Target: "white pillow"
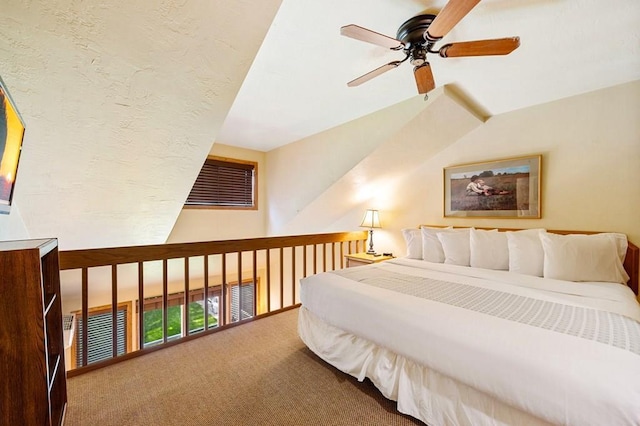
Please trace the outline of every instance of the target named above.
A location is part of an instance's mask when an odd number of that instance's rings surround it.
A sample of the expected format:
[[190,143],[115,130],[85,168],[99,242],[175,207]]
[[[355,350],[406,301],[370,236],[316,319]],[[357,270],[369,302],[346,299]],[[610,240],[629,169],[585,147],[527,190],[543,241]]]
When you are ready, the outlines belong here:
[[509,271],[521,274],[543,277],[544,253],[540,236],[547,231],[543,229],[530,229],[520,231],[509,231],[505,232],[507,238],[509,257]]
[[616,245],[617,252],[618,256],[622,262],[624,262],[628,246],[628,240],[626,235],[621,233],[600,233],[591,235],[589,235],[593,238],[608,238],[613,239]]
[[422,248],[422,256],[423,260],[434,263],[444,263],[445,258],[442,246],[437,236],[438,232],[458,231],[451,228],[453,227],[441,228],[432,228],[421,226]]
[[629,277],[624,269],[619,254],[619,237],[611,234],[579,235],[574,234],[568,235],[558,235],[546,233],[540,235],[544,252],[544,277],[572,281],[589,281],[626,283]]
[[406,228],[401,231],[405,241],[406,247],[406,257],[412,259],[423,259],[422,249],[422,234],[420,228]]
[[461,230],[454,230],[442,232],[437,232],[437,238],[440,240],[444,254],[444,263],[463,266],[470,266],[470,228],[466,228]]
[[473,267],[496,270],[509,270],[509,254],[506,233],[495,230],[482,230],[470,229],[470,266]]

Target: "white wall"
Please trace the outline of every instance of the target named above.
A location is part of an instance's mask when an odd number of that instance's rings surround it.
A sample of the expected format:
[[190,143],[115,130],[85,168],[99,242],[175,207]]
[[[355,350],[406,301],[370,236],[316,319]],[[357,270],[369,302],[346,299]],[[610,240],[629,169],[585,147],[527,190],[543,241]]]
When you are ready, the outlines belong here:
[[[340,126],[271,151],[267,153],[268,229],[270,235],[284,235],[294,233],[309,233],[330,230],[326,223],[330,213],[342,213],[344,209],[337,208],[330,212],[327,205],[315,212],[324,215],[324,221],[316,222],[306,230],[309,220],[313,221],[313,212],[310,219],[302,221],[301,228],[295,228],[292,224],[329,188],[339,181],[381,144],[388,140],[395,134],[410,120],[422,111],[427,105],[420,99],[414,98],[409,100]],[[332,198],[334,200],[349,200],[352,194],[343,192]],[[354,176],[355,182],[362,181],[367,176]]]
[[[423,129],[424,120],[410,120],[394,135],[389,135],[387,141],[402,149],[402,144],[415,146],[416,139],[428,146],[438,145],[440,149],[425,156],[416,147],[399,158],[388,156],[387,168],[401,169],[416,156],[421,156],[421,164],[416,170],[406,167],[403,177],[384,188],[384,197],[379,197],[376,190],[367,189],[368,184],[384,171],[378,163],[368,168],[366,160],[360,163],[360,180],[352,185],[350,192],[332,191],[334,184],[319,165],[331,162],[337,151],[331,149],[323,157],[321,148],[314,146],[314,168],[296,167],[289,160],[286,180],[268,172],[269,201],[278,200],[290,191],[290,182],[308,181],[310,177],[326,184],[324,189],[314,191],[322,196],[322,204],[310,199],[302,223],[300,214],[288,216],[297,229],[306,228],[310,232],[341,226],[343,230],[356,230],[369,200],[381,211],[384,229],[376,231],[376,250],[403,254],[404,246],[399,230],[425,223],[466,226],[511,227],[517,228],[544,227],[551,229],[614,231],[627,233],[632,242],[640,244],[640,227],[637,221],[640,208],[640,131],[640,81],[594,92],[493,117],[462,135],[451,143],[445,139],[452,136]],[[525,155],[542,153],[542,219],[443,219],[443,168],[451,165]],[[289,152],[302,155],[294,146],[287,146],[266,154],[269,165],[273,157],[284,157]],[[340,127],[343,134],[357,134],[364,122],[355,121]],[[331,146],[334,142],[329,132],[324,138],[317,134],[313,139],[313,144]],[[461,124],[458,115],[441,121],[440,125],[457,129]],[[368,197],[358,203],[345,202],[357,192],[368,193]],[[287,215],[281,215],[277,218],[269,218],[271,223]],[[296,200],[306,199],[306,194],[300,194]],[[324,211],[322,206],[331,206],[331,211]],[[297,211],[306,209],[304,205],[296,207]],[[278,223],[279,228],[286,228],[287,224]],[[386,112],[393,117],[393,109]],[[422,114],[430,114],[427,108]]]
[[10,211],[8,215],[0,214],[0,241],[12,240],[27,239],[29,238],[29,234],[26,228],[18,207],[15,203],[11,207]]
[[265,153],[258,151],[234,147],[218,143],[214,143],[208,155],[258,162],[258,210],[208,209],[182,209],[168,238],[166,243],[173,243],[261,237],[266,235],[265,202],[266,195],[265,188],[266,175],[265,168]]

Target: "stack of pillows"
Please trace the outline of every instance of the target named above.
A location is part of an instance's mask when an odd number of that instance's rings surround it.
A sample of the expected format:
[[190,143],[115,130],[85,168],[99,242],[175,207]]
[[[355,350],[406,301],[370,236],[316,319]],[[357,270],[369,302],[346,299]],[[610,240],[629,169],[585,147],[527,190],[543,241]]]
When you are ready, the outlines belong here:
[[623,266],[628,244],[626,235],[618,233],[604,233],[589,235],[577,234],[563,235],[547,233],[545,229],[532,229],[517,231],[480,230],[473,228],[438,228],[422,227],[418,229],[402,229],[407,249],[407,258],[425,260],[423,261],[506,271],[522,274],[569,281],[581,281],[626,283],[629,278]]

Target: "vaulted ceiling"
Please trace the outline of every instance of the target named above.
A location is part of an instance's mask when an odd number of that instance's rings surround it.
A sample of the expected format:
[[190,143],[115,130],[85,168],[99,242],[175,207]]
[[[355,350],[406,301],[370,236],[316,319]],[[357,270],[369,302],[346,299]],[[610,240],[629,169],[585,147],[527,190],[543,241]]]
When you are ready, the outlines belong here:
[[[426,9],[436,13],[446,4],[446,0],[422,0],[378,1],[354,0],[342,1],[284,0],[224,123],[218,138],[225,143],[263,150],[271,149],[371,113],[417,95],[411,64],[406,63],[358,87],[347,88],[347,82],[382,65],[404,57],[403,53],[340,36],[340,26],[353,23],[392,37],[403,22]],[[633,0],[606,2],[594,0],[482,0],[435,47],[452,42],[520,36],[521,46],[508,56],[450,58],[428,55],[437,86],[449,85],[462,95],[484,115],[490,116],[640,79],[640,2]]]
[[[426,9],[436,12],[444,6],[445,0],[386,0],[375,2],[360,0],[215,0],[207,2],[99,0],[4,0],[0,17],[0,72],[27,124],[16,199],[17,210],[32,237],[61,236],[62,249],[165,242],[203,161],[214,142],[267,151],[396,104],[417,95],[410,64],[403,65],[360,86],[348,89],[346,82],[390,61],[402,59],[403,54],[341,36],[338,28],[351,22],[393,37],[400,23]],[[444,42],[520,36],[522,46],[508,56],[473,58],[430,58],[437,86],[446,85],[483,115],[488,116],[640,79],[640,1],[603,2],[594,0],[483,0],[445,37]]]

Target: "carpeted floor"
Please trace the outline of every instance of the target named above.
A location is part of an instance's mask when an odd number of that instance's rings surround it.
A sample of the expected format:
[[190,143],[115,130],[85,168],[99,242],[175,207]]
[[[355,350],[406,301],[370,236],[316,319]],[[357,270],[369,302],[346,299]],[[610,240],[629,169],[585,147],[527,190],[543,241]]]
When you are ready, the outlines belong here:
[[424,425],[419,421],[396,412],[396,402],[386,400],[368,380],[362,383],[328,365],[308,350],[297,335],[298,308],[240,326],[69,379],[66,426],[85,425],[242,425]]

